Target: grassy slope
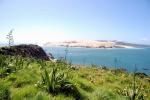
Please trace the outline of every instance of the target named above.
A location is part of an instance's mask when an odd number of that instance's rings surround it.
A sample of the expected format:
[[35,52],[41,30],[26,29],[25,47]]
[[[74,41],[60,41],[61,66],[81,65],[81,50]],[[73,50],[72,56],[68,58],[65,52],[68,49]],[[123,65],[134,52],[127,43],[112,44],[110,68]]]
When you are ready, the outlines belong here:
[[[38,84],[42,81],[41,75],[44,73],[44,69],[46,69],[48,73],[51,73],[53,68],[58,68],[58,73],[64,73],[69,81],[75,86],[80,94],[80,99],[89,100],[129,100],[132,94],[133,88],[133,75],[120,71],[116,71],[108,69],[98,68],[89,66],[85,67],[80,67],[73,65],[66,64],[62,62],[55,62],[37,61],[32,59],[16,57],[0,56],[0,100],[2,99],[23,100],[23,99],[30,100],[71,100],[78,99],[78,98],[70,93],[69,95],[61,91],[56,94],[47,91],[44,87],[44,85],[42,89]],[[137,94],[136,99],[144,98],[146,100],[150,100],[150,85],[149,78],[147,77],[139,78],[141,77],[136,77],[136,83],[135,90]]]

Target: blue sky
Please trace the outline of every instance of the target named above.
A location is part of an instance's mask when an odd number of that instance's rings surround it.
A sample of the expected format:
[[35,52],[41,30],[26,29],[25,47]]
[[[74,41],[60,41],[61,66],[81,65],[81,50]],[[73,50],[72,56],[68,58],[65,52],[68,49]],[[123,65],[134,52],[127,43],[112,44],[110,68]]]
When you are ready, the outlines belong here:
[[117,40],[130,42],[146,44],[150,44],[150,0],[0,0],[0,42],[7,42],[6,38],[6,34],[13,28],[15,29],[13,33],[15,42],[26,43],[42,43],[50,41],[67,40],[79,40],[83,39],[98,40]]

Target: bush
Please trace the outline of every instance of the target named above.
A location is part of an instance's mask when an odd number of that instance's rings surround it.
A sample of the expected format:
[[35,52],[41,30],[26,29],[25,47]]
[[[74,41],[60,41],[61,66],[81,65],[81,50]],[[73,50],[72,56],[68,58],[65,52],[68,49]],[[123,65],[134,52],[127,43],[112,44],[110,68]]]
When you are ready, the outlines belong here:
[[9,56],[0,55],[0,77],[3,78],[4,78],[12,73],[14,73],[18,70],[23,68],[25,60],[22,58],[18,56],[15,57]]

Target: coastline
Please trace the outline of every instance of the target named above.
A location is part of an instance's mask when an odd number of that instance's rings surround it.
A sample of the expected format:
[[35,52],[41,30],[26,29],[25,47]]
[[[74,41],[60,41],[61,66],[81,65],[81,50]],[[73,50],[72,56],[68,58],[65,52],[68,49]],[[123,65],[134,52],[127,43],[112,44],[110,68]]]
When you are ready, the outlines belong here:
[[[71,48],[88,48],[101,49],[141,49],[136,47],[131,46],[127,46],[117,47],[94,47],[90,46],[92,47],[87,46],[89,47],[85,46],[67,46]],[[41,47],[67,47],[66,45],[44,45]]]

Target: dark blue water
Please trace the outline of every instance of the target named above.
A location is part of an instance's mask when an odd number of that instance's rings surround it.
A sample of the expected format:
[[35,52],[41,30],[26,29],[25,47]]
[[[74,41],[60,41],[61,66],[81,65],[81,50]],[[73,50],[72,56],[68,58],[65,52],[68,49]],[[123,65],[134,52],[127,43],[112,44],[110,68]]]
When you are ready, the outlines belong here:
[[[109,67],[124,68],[131,72],[134,70],[135,70],[135,64],[139,72],[144,72],[148,74],[150,74],[150,48],[132,49],[106,49],[88,48],[76,48],[70,47],[72,48],[68,48],[67,59],[67,60],[72,62],[74,64],[85,64],[85,65],[89,64],[104,65]],[[58,59],[65,56],[65,47],[45,47],[44,49],[48,52],[52,53],[55,58]]]

